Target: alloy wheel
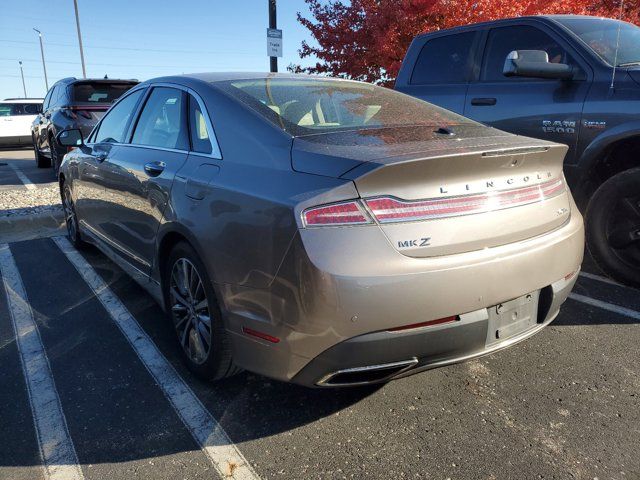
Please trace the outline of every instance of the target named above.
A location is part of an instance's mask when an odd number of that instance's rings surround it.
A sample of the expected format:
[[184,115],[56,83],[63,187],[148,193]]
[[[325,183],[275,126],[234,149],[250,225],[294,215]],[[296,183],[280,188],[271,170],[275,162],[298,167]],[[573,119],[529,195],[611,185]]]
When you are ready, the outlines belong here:
[[208,359],[211,346],[211,314],[202,279],[193,263],[185,258],[180,258],[175,261],[171,270],[169,293],[172,319],[181,345],[190,360],[197,364],[202,364]]
[[70,187],[66,186],[64,188],[63,203],[63,207],[65,219],[66,226],[68,234],[71,239],[76,239],[77,229],[76,219]]

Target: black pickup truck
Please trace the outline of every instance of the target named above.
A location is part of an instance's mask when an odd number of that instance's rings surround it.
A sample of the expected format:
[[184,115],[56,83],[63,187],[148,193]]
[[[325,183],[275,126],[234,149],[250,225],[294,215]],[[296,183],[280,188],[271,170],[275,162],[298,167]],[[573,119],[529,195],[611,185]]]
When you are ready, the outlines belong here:
[[640,286],[640,27],[616,20],[582,16],[554,15],[516,18],[465,26],[420,35],[414,39],[407,53],[396,81],[395,88],[488,125],[517,134],[559,142],[570,146],[565,161],[565,174],[580,208],[586,216],[588,246],[593,258],[603,271],[620,282]]

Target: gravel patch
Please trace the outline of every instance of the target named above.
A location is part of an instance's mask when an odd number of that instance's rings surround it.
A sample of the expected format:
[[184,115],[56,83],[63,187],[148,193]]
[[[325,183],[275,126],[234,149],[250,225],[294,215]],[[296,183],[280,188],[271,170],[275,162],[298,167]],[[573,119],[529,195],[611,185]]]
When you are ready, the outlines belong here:
[[59,189],[57,183],[32,190],[22,189],[0,190],[0,218],[37,215],[57,213],[62,212]]

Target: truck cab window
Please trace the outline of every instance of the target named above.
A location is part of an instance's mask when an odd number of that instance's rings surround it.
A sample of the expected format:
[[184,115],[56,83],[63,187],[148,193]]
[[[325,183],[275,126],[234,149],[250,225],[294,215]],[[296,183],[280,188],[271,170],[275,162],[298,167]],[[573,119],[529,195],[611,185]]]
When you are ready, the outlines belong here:
[[423,47],[419,55],[411,77],[411,84],[418,85],[452,83],[466,83],[468,78],[469,59],[475,35],[474,31],[457,34],[437,37],[428,41]]
[[[576,62],[562,46],[546,33],[534,27],[522,25],[496,28],[492,29],[489,34],[485,51],[481,76],[481,80],[485,82],[506,82],[529,81],[534,80],[520,77],[504,77],[503,70],[506,57],[513,50],[541,50],[547,52],[550,63],[562,63],[577,66]],[[549,81],[536,79],[535,81]]]

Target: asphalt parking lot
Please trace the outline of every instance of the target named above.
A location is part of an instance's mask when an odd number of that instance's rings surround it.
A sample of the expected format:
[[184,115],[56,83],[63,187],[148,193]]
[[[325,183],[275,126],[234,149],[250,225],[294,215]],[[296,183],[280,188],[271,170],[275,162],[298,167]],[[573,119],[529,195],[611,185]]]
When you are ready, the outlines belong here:
[[[0,479],[67,478],[105,479],[250,478],[306,479],[311,478],[534,479],[640,479],[640,292],[604,279],[587,259],[573,294],[554,323],[534,337],[510,349],[474,361],[430,371],[377,387],[340,390],[305,389],[245,373],[215,384],[200,382],[183,367],[170,326],[157,305],[137,284],[96,250],[75,251],[64,237],[18,239],[0,243],[0,403]],[[53,178],[50,170],[36,170],[29,152],[2,152],[0,162],[13,163],[27,182],[15,172],[0,171],[0,199],[9,192],[44,188]]]

